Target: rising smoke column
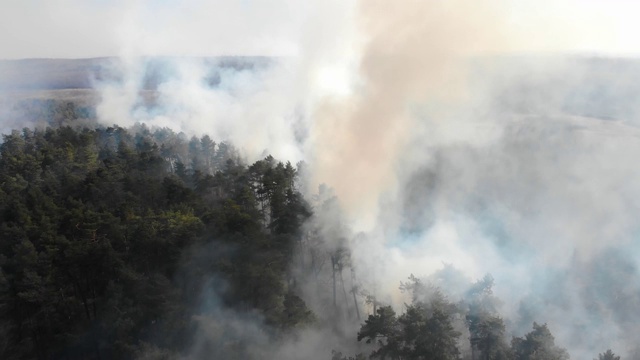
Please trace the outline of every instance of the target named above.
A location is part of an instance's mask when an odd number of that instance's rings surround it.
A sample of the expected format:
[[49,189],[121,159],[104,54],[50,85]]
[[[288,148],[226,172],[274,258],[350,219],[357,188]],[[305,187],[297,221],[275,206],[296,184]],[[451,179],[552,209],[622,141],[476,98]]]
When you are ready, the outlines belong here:
[[495,19],[500,19],[492,2],[457,1],[408,1],[400,3],[389,1],[364,1],[359,3],[358,24],[364,40],[360,61],[359,75],[353,95],[345,99],[325,101],[315,112],[312,133],[314,157],[312,162],[316,181],[330,183],[347,209],[358,214],[354,217],[369,217],[366,222],[372,222],[379,196],[395,187],[394,172],[397,161],[417,125],[416,108],[425,105],[459,101],[466,96],[466,71],[465,62],[469,56],[498,48],[501,37]]

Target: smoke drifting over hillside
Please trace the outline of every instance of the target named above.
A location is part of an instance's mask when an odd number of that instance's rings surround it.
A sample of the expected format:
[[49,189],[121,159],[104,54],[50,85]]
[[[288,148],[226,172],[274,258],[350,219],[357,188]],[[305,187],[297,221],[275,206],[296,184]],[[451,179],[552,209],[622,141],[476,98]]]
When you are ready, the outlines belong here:
[[[357,238],[346,234],[359,280],[373,287],[379,300],[401,306],[403,299],[396,288],[410,274],[426,277],[449,263],[471,281],[491,272],[511,333],[520,336],[536,321],[547,323],[574,358],[587,358],[611,346],[623,354],[633,352],[639,325],[640,285],[637,211],[640,207],[640,172],[636,164],[640,149],[636,97],[640,92],[629,80],[640,75],[637,62],[624,60],[580,59],[574,56],[549,56],[544,53],[581,50],[596,52],[599,45],[620,35],[596,32],[614,20],[596,16],[597,4],[572,14],[574,2],[546,2],[527,6],[504,0],[488,1],[279,1],[274,6],[270,1],[188,2],[180,8],[186,15],[173,16],[171,2],[137,2],[132,6],[109,5],[119,26],[116,38],[99,31],[123,57],[114,63],[122,78],[93,80],[102,97],[96,113],[102,124],[134,125],[137,121],[232,141],[251,161],[272,153],[277,158],[307,162],[309,196],[323,183],[334,190]],[[168,57],[156,62],[144,55],[208,55],[213,54],[280,56],[232,64],[191,57]],[[304,346],[295,342],[275,351],[299,353]],[[147,87],[150,68],[158,75],[152,90]],[[317,334],[304,335],[313,340],[308,350],[320,348]],[[534,55],[510,56],[503,54],[537,51]],[[585,45],[583,38],[596,34],[594,42]]]

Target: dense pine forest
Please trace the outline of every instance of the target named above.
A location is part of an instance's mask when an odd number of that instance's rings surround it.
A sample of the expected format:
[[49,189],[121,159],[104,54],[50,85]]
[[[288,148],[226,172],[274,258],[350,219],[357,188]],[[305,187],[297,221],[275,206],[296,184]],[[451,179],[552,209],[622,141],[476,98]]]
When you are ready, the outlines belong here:
[[297,294],[295,282],[288,274],[288,266],[300,235],[302,223],[310,216],[309,206],[296,189],[296,168],[268,157],[249,166],[241,163],[231,145],[214,143],[209,137],[185,139],[168,130],[149,131],[143,128],[133,133],[122,128],[82,129],[62,127],[56,129],[15,131],[4,137],[1,153],[1,295],[3,358],[104,358],[123,359],[135,357],[143,344],[178,350],[189,346],[193,327],[191,318],[199,305],[203,283],[216,280],[225,290],[221,299],[226,307],[258,311],[268,325],[278,332],[285,332],[312,321],[314,317]]
[[[490,274],[469,286],[455,298],[435,285],[452,276],[449,267],[425,280],[412,276],[398,289],[412,300],[399,310],[379,301],[356,281],[336,200],[325,186],[308,202],[300,192],[305,164],[282,163],[270,156],[248,165],[231,144],[214,142],[209,136],[189,138],[165,128],[152,130],[141,124],[134,128],[65,126],[25,129],[4,136],[0,151],[0,284],[1,354],[4,359],[230,359],[275,358],[279,344],[295,341],[305,331],[337,334],[348,340],[325,347],[326,359],[463,359],[568,360],[568,352],[556,344],[548,326],[534,322],[532,330],[522,337],[508,337],[499,309],[500,300],[493,295]],[[610,351],[599,355],[600,360],[620,359]],[[311,293],[313,306],[306,302]],[[246,323],[257,328],[248,331]]]

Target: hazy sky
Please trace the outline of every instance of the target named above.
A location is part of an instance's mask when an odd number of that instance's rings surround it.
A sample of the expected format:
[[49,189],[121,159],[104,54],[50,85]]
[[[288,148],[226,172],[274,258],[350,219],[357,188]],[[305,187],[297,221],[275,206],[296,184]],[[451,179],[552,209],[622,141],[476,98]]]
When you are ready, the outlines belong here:
[[[63,57],[68,58],[140,54],[203,55],[296,55],[303,45],[305,29],[316,15],[318,1],[309,0],[85,0],[1,0],[0,5],[0,58]],[[640,54],[640,43],[636,38],[640,31],[640,23],[635,18],[640,10],[640,4],[635,0],[486,0],[496,2],[508,25],[505,35],[524,39],[513,51],[572,51],[617,54]],[[344,7],[352,6],[353,0],[344,0]],[[332,26],[324,20],[322,26]]]

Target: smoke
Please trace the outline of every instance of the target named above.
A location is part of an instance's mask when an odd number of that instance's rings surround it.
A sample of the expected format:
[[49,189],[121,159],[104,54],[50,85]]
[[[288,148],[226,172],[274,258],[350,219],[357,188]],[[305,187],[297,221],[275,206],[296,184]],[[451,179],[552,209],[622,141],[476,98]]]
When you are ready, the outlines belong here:
[[[297,111],[298,96],[295,91],[296,85],[291,83],[287,64],[271,64],[268,72],[261,68],[269,65],[253,64],[251,60],[233,60],[230,64],[218,63],[202,58],[165,58],[159,61],[140,58],[123,64],[125,77],[122,81],[110,82],[100,82],[96,87],[101,90],[102,101],[97,110],[99,121],[107,125],[115,123],[128,126],[141,122],[160,127],[168,127],[191,135],[207,133],[218,139],[229,140],[244,150],[248,158],[256,159],[268,150],[275,156],[296,161],[302,158],[298,145],[301,135],[297,131],[300,115]],[[144,85],[148,80],[151,67],[158,68],[156,75],[158,84],[152,89],[146,89]]]
[[[628,248],[638,232],[635,217],[638,173],[633,162],[639,150],[635,111],[620,111],[602,103],[590,108],[584,100],[598,101],[600,96],[609,96],[612,87],[620,91],[624,86],[610,84],[622,81],[594,64],[586,65],[572,57],[535,55],[521,58],[495,56],[496,53],[521,50],[526,37],[515,30],[498,2],[403,2],[401,6],[383,1],[361,2],[358,18],[365,40],[360,55],[359,75],[352,94],[345,99],[329,99],[316,108],[311,135],[313,180],[332,185],[355,229],[367,231],[366,240],[353,241],[351,247],[356,269],[367,284],[375,284],[379,298],[398,305],[403,304],[396,287],[410,272],[425,276],[440,269],[443,262],[459,269],[471,280],[490,272],[496,279],[496,294],[506,301],[502,311],[513,322],[509,324],[511,334],[522,335],[533,321],[548,322],[575,357],[584,358],[610,346],[618,346],[620,350],[630,352],[637,321],[619,315],[633,313],[638,291],[636,281],[604,283],[583,274],[599,274],[595,278],[637,277],[637,262],[621,257],[615,261],[624,263],[624,275],[619,269],[602,267],[597,264],[609,256],[618,256]],[[534,48],[554,48],[550,40],[543,46],[536,30]],[[613,102],[624,105],[626,93],[614,91]],[[558,46],[575,36],[567,26]],[[578,28],[592,13],[570,23]],[[612,299],[625,293],[622,308]],[[560,26],[560,21],[551,21],[551,28]]]
[[491,2],[443,1],[426,2],[409,0],[401,5],[383,1],[371,1],[359,3],[359,23],[366,38],[360,61],[360,81],[353,95],[341,101],[327,101],[316,111],[313,132],[314,163],[315,176],[319,182],[326,182],[336,189],[337,195],[350,211],[360,216],[376,206],[377,197],[383,192],[394,188],[393,169],[411,132],[416,126],[416,108],[438,104],[460,101],[466,96],[466,68],[464,62],[470,55],[497,49],[500,38],[499,26],[489,20],[496,17]]
[[[16,50],[1,57],[120,55],[110,66],[121,78],[96,78],[94,85],[102,97],[96,113],[102,124],[132,125],[140,122],[233,142],[250,162],[269,153],[280,159],[307,162],[309,196],[322,183],[333,189],[340,205],[316,210],[315,224],[326,239],[315,244],[324,253],[336,251],[345,237],[358,283],[380,301],[400,306],[405,301],[397,286],[410,274],[427,277],[449,263],[470,282],[491,272],[510,334],[521,336],[534,322],[548,322],[560,345],[568,347],[574,358],[588,358],[612,346],[616,352],[632,352],[640,320],[636,312],[640,294],[637,245],[640,172],[635,164],[640,151],[636,78],[640,75],[640,65],[634,60],[566,56],[574,52],[610,56],[638,52],[635,35],[637,6],[621,0],[601,4],[595,1],[419,0],[325,1],[142,1],[80,6],[76,0],[47,2],[63,24],[71,24],[49,35],[37,30],[52,21],[38,15],[23,24],[16,24],[17,14],[37,13],[32,2],[9,2],[13,11],[0,12],[0,25],[9,30],[27,26],[23,43],[1,31],[0,48]],[[338,331],[312,329],[274,349],[259,318],[230,312],[213,303],[200,322],[202,336],[192,355],[197,359],[223,327],[275,358],[328,358],[320,352],[342,342]],[[331,296],[320,297],[308,286],[305,300],[320,314],[326,313]],[[39,37],[64,46],[54,49],[33,47]],[[205,58],[214,55],[242,55],[246,58]],[[316,273],[330,277],[327,265]],[[335,235],[335,229],[351,228]]]
[[[97,84],[104,98],[97,112],[102,122],[130,125],[137,121],[232,141],[250,161],[270,153],[278,158],[308,162],[310,190],[323,183],[332,188],[344,212],[317,210],[317,221],[326,240],[314,245],[334,253],[346,237],[359,283],[379,301],[400,305],[404,300],[397,285],[411,273],[426,277],[449,263],[471,281],[491,272],[511,334],[522,335],[533,321],[548,322],[561,344],[568,347],[574,357],[589,357],[611,346],[629,352],[638,321],[631,316],[638,295],[636,259],[624,255],[637,233],[638,175],[633,162],[640,151],[634,111],[593,104],[603,92],[630,94],[624,85],[602,90],[618,75],[599,72],[600,80],[590,75],[597,66],[572,57],[533,55],[516,57],[497,54],[527,51],[559,51],[583,33],[563,24],[568,9],[547,3],[522,10],[502,1],[378,1],[285,4],[293,21],[261,23],[260,30],[293,26],[297,35],[278,51],[288,56],[273,58],[258,66],[231,66],[196,58],[166,58],[158,85],[150,93],[143,85],[151,63],[140,55],[165,53],[164,42],[147,27],[144,3],[130,12],[120,35],[124,40],[123,81]],[[228,326],[241,339],[254,344],[257,353],[308,353],[340,343],[332,331],[309,330],[303,337],[276,348],[268,347],[261,321],[219,309],[211,319],[202,317],[202,342],[221,338],[210,334]],[[308,286],[305,299],[317,313],[326,313],[332,297]],[[184,34],[201,33],[203,7],[196,1],[184,9],[195,21]],[[348,230],[336,235],[336,213],[343,214],[348,229],[365,234],[353,239]],[[586,12],[568,23],[582,31],[594,14]],[[179,33],[168,32],[168,42],[198,42]],[[221,20],[221,30],[235,29],[232,16]],[[244,24],[266,8],[259,1]],[[601,262],[612,257],[622,266],[602,267]],[[170,29],[177,26],[171,16],[161,13]],[[316,272],[330,279],[329,264]],[[243,49],[230,45],[233,54],[247,54]],[[625,281],[601,281],[601,277],[629,279]],[[244,13],[237,9],[221,8],[230,14]],[[284,38],[276,30],[270,40]],[[258,45],[258,54],[272,54]],[[213,318],[229,320],[221,325]],[[268,50],[278,47],[267,42]]]
[[[372,247],[362,248],[363,257],[368,266],[384,265],[392,271],[380,273],[396,279],[409,272],[426,275],[440,268],[443,262],[454,265],[470,278],[478,278],[488,271],[496,280],[495,293],[506,302],[502,314],[517,322],[511,330],[522,333],[536,319],[550,323],[561,343],[570,348],[574,356],[583,357],[608,344],[633,343],[627,332],[618,330],[631,324],[612,314],[620,311],[632,315],[637,291],[636,280],[621,282],[602,282],[599,277],[618,278],[619,268],[599,266],[603,260],[612,257],[614,262],[626,264],[624,278],[637,278],[635,259],[621,256],[621,252],[631,251],[638,228],[633,214],[638,205],[635,200],[638,189],[634,184],[638,174],[633,168],[631,156],[639,150],[636,128],[606,123],[601,120],[558,116],[532,117],[513,115],[505,119],[501,135],[493,142],[479,146],[464,143],[423,149],[434,157],[412,172],[403,183],[400,200],[386,203],[394,205],[378,219],[382,240],[372,264],[370,254]],[[625,308],[609,306],[617,296],[622,296]],[[602,332],[590,332],[597,322]],[[530,312],[524,317],[523,308]]]

